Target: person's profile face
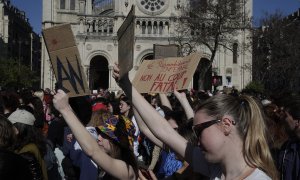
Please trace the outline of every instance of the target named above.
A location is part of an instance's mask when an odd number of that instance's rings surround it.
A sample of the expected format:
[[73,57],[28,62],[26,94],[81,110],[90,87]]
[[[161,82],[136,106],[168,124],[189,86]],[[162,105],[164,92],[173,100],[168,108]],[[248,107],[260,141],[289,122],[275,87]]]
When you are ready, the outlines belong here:
[[121,100],[119,106],[121,115],[122,114],[123,114],[129,111],[130,107],[126,102]]
[[215,163],[220,162],[221,156],[225,155],[219,150],[224,149],[225,143],[224,144],[225,137],[221,127],[221,119],[219,120],[214,117],[209,116],[204,112],[200,110],[200,111],[196,112],[195,115],[193,123],[193,129],[197,140],[196,144],[200,147],[204,156],[207,160],[208,162]]
[[108,154],[111,153],[111,145],[109,140],[103,136],[102,137],[99,133],[97,140],[97,142],[101,149]]
[[285,113],[286,115],[285,120],[287,127],[288,131],[294,135],[299,139],[300,139],[300,118],[298,119],[293,118],[290,113],[286,112]]

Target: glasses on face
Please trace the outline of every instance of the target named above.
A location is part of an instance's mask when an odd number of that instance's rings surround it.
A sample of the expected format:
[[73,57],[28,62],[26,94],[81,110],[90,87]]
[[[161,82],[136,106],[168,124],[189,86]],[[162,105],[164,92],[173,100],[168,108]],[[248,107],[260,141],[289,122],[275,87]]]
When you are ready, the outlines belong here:
[[192,129],[194,134],[197,139],[199,139],[200,136],[203,130],[217,123],[221,122],[221,120],[212,120],[210,121],[209,121],[202,123],[192,126]]

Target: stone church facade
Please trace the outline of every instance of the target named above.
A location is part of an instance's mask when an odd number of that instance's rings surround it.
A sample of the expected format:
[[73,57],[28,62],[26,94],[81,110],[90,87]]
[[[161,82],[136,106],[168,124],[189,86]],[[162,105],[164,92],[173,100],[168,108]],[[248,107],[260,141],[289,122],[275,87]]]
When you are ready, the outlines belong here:
[[[117,32],[131,8],[132,4],[136,7],[134,57],[133,68],[130,73],[130,77],[132,80],[143,59],[153,59],[153,44],[157,44],[166,45],[175,43],[176,30],[175,26],[177,18],[180,16],[181,8],[188,0],[43,0],[43,29],[66,23],[71,23],[73,31],[81,58],[83,68],[87,78],[90,89],[96,89],[100,87],[114,91],[119,89],[111,75],[114,62],[118,62],[118,47]],[[236,55],[231,51],[220,49],[213,64],[213,70],[215,74],[222,77],[222,86],[234,86],[241,90],[251,79],[251,74],[249,70],[242,68],[245,64],[251,63],[252,59],[251,54],[245,51]],[[55,78],[51,66],[50,60],[44,42],[42,42],[41,86],[41,88],[47,88],[54,89],[55,83]],[[237,44],[243,44],[246,40],[247,32],[243,31],[237,38]],[[252,13],[252,0],[247,7]],[[199,47],[199,49],[205,52],[209,55],[207,49]],[[195,79],[190,85],[191,88],[195,88]],[[237,57],[236,63],[232,60]]]

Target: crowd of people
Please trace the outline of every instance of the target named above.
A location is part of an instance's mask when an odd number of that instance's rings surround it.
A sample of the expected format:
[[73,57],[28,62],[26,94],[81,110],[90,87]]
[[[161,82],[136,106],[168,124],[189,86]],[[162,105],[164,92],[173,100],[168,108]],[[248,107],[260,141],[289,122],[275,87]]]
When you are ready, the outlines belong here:
[[119,69],[116,64],[113,75],[122,90],[115,93],[101,88],[89,96],[69,98],[67,94],[61,90],[54,92],[48,89],[34,91],[26,89],[19,92],[5,91],[1,92],[0,103],[0,179],[29,179],[60,180],[141,179],[195,179],[234,180],[238,179],[257,180],[279,179],[286,180],[300,179],[300,96],[296,94],[287,94],[269,97],[264,99],[248,92],[239,92],[235,89],[229,92],[218,92],[214,94],[194,91],[176,91],[166,94],[140,94],[131,83],[128,76],[119,77]]

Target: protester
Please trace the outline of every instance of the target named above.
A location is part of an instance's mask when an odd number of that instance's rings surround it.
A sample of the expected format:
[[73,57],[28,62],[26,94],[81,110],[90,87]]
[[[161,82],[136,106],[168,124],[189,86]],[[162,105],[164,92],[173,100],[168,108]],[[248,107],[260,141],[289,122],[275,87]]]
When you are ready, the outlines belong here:
[[[101,141],[97,143],[94,139],[84,127],[73,112],[68,102],[68,96],[62,90],[58,90],[56,94],[53,99],[54,105],[60,112],[71,129],[76,139],[85,153],[103,170],[108,173],[112,176],[119,179],[136,179],[138,175],[136,162],[134,160],[132,151],[130,151],[129,139],[125,136],[124,132],[127,132],[124,125],[122,127],[118,127],[117,124],[106,122],[108,123],[102,127],[112,128],[112,135],[114,135],[122,142],[127,141],[127,144],[119,143],[115,143],[116,146],[111,145],[116,141],[111,140],[112,136],[100,134],[99,139],[97,140]],[[121,151],[120,152],[120,156],[115,158],[115,157],[110,156],[115,147],[119,147]],[[124,148],[123,145],[128,145]],[[119,122],[123,122],[120,119]],[[100,127],[99,129],[103,132]]]
[[[11,114],[8,118],[12,124],[13,124],[17,131],[17,136],[15,145],[15,149],[18,154],[32,154],[36,160],[38,164],[38,166],[42,171],[42,178],[45,180],[49,179],[48,178],[46,165],[43,158],[47,151],[46,146],[43,135],[42,135],[41,131],[34,126],[35,119],[34,115],[30,112],[26,110],[25,109],[27,107],[23,107],[25,108],[23,109],[18,109]],[[38,170],[38,168],[36,173],[35,171],[35,174],[39,174]],[[31,109],[28,106],[27,109]]]
[[135,119],[133,112],[132,105],[131,107],[131,102],[129,100],[126,96],[122,96],[121,98],[120,96],[120,102],[119,106],[120,110],[120,114],[130,119],[134,125],[135,129],[134,135],[134,139],[133,146],[134,154],[137,158],[139,156],[138,147],[139,146],[138,137],[140,133],[140,131]]
[[[119,79],[119,68],[115,65],[113,76],[127,95],[131,98],[134,106],[154,135],[185,159],[188,163],[192,165],[194,169],[198,168],[200,173],[215,179],[278,179],[277,172],[269,150],[266,138],[266,130],[263,113],[258,103],[252,98],[248,96],[235,97],[228,95],[220,95],[212,97],[203,103],[196,111],[193,123],[193,128],[198,139],[198,143],[199,147],[194,147],[185,139],[176,132],[155,110],[137,91],[133,86],[126,75]],[[198,154],[194,154],[197,150]]]
[[[67,126],[57,110],[54,107],[52,102],[48,106],[48,114],[50,118],[48,132],[47,134],[48,144],[50,144],[55,155],[57,163],[53,163],[53,167],[51,168],[50,172],[48,171],[49,180],[51,175],[58,175],[57,172],[60,174],[60,178],[65,176],[62,168],[61,163],[64,157],[62,150],[63,145],[64,131],[64,127]],[[59,177],[57,178],[55,179],[59,179]]]
[[[76,139],[68,126],[64,127],[64,137],[63,146],[62,150],[65,157],[62,161],[62,167],[65,174],[65,179],[72,179],[91,178],[97,176],[97,167],[91,160],[87,155],[87,154],[82,151]],[[78,118],[85,127],[91,120],[92,110],[92,105],[89,99],[85,96],[80,96],[78,97],[73,97],[69,99],[69,103],[71,108]],[[90,131],[87,132],[93,132],[94,135],[96,131],[94,127],[89,127]],[[97,136],[96,134],[94,140],[96,140]],[[85,175],[89,175],[86,178]],[[76,148],[75,146],[76,143]]]
[[[70,150],[72,155],[70,156],[73,164],[78,167],[79,167],[80,171],[80,175],[79,180],[84,180],[97,179],[97,178],[99,174],[98,166],[87,156],[85,152],[83,152],[78,142],[76,141]],[[91,120],[87,123],[86,128],[92,136],[93,137],[94,137],[96,141],[98,139],[98,135],[96,130],[95,127],[99,126],[104,124],[107,119],[111,116],[110,112],[107,111],[106,106],[104,109],[100,108],[96,110],[94,108],[96,106],[93,106],[93,111],[91,118]]]
[[15,180],[19,179],[26,180],[32,180],[33,178],[30,172],[29,166],[26,160],[21,157],[21,156],[14,153],[13,150],[13,146],[15,142],[15,131],[13,126],[11,122],[8,121],[5,117],[1,115],[0,118],[0,179],[11,179]]
[[14,93],[10,92],[5,92],[5,93],[1,95],[1,104],[2,114],[6,117],[8,117],[11,113],[15,111],[20,104],[18,95]]
[[48,131],[48,124],[46,122],[46,117],[44,111],[44,106],[42,100],[38,97],[34,96],[28,99],[29,102],[26,105],[30,106],[33,110],[33,115],[34,115],[36,120],[35,121],[34,125],[38,128],[42,129],[43,134],[46,136]]
[[285,130],[285,126],[284,120],[283,120],[280,118],[279,108],[276,104],[272,103],[264,105],[264,110],[266,114],[266,124],[268,128],[269,142],[269,147],[271,151],[273,158],[275,162],[278,162],[278,159],[277,159],[281,148],[284,143],[288,140],[288,136]]
[[300,96],[291,96],[283,98],[285,99],[278,103],[279,107],[278,112],[282,121],[284,122],[285,128],[288,135],[288,139],[282,146],[279,152],[279,156],[276,158],[278,159],[277,166],[280,172],[280,178],[283,180],[289,180],[300,179]]

